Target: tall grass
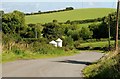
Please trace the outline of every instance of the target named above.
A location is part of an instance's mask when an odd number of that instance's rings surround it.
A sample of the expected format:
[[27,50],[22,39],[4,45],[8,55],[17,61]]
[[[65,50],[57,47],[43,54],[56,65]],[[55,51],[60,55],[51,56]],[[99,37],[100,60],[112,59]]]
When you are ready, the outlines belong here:
[[105,56],[98,61],[98,62],[91,65],[87,67],[83,70],[83,72],[86,78],[91,79],[120,79],[120,50],[119,53],[111,52],[110,52]]
[[20,47],[14,46],[13,46],[11,50],[4,50],[2,54],[2,62],[4,63],[5,62],[17,60],[22,59],[33,59],[44,58],[48,58],[62,56],[66,56],[73,55],[79,53],[75,50],[71,50],[65,51],[64,47],[62,48],[57,48],[51,45],[47,44],[40,43],[36,42],[37,43],[34,42],[33,44],[29,44],[29,45],[26,49],[25,47],[23,48],[19,46]]

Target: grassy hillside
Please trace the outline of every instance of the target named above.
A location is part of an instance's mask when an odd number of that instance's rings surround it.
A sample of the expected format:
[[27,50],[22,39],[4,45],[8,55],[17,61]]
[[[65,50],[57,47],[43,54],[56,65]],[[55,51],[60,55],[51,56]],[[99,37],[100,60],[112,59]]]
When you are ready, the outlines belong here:
[[76,9],[71,11],[59,12],[54,13],[44,14],[32,15],[26,16],[26,23],[45,23],[50,22],[55,19],[59,21],[60,22],[64,22],[68,20],[72,20],[70,21],[76,20],[91,19],[105,16],[109,13],[116,11],[114,10],[116,9],[104,8],[88,8],[84,9]]
[[83,70],[83,72],[86,78],[87,76],[87,79],[120,79],[120,52],[119,50],[119,54],[115,53],[116,52],[111,52],[106,55],[98,61],[98,62],[91,65],[87,67]]

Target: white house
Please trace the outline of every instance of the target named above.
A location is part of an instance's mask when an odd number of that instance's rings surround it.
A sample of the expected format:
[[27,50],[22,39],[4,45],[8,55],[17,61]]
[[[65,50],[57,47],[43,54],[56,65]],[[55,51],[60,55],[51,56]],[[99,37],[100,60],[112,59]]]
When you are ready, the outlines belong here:
[[57,43],[57,47],[62,47],[62,41],[59,37],[56,41]]
[[56,48],[57,46],[57,41],[56,43],[53,39],[51,42],[48,43],[51,44],[55,46]]

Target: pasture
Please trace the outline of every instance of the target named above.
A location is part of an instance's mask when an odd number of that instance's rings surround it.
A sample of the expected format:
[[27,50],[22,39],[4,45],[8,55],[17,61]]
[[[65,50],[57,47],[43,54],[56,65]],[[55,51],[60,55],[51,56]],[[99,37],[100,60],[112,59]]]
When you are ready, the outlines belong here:
[[58,20],[60,22],[66,22],[68,20],[74,21],[75,20],[79,20],[92,19],[106,16],[110,13],[115,12],[115,9],[107,8],[86,8],[82,9],[77,9],[69,11],[59,12],[44,14],[30,15],[28,15],[25,17],[27,25],[29,23],[45,23],[52,22],[52,20]]

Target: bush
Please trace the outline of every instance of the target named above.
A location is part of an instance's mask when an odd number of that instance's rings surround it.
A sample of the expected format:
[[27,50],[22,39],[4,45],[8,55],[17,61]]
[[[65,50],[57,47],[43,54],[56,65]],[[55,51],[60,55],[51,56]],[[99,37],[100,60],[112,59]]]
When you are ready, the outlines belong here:
[[64,40],[63,38],[63,46],[73,46],[73,40],[70,35],[68,38],[67,36]]
[[94,39],[87,39],[86,42],[96,42],[98,40]]
[[56,23],[56,20],[55,23],[49,23],[45,24],[42,32],[43,33],[43,37],[48,38],[46,39],[51,40],[59,38],[62,36],[61,33],[60,29],[58,28],[60,28],[60,24]]
[[46,14],[51,13],[60,12],[72,10],[75,8],[72,7],[67,7],[66,9],[58,10],[49,11],[43,12],[39,11],[34,13],[33,12],[31,13],[27,13],[24,15],[31,15],[42,14]]
[[93,32],[89,30],[91,29],[83,27],[82,28],[80,32],[80,37],[84,39],[85,40],[92,38]]
[[44,43],[35,42],[31,44],[31,49],[29,50],[36,54],[43,54],[47,55],[60,54],[64,53],[64,49],[63,51],[61,48],[57,48],[52,45]]
[[25,54],[24,51],[20,50],[21,49],[16,49],[15,51],[14,49],[14,53],[17,55],[24,55]]
[[[101,47],[93,47],[92,50],[101,50],[103,48]],[[106,48],[105,46],[104,49]]]
[[84,69],[83,72],[86,78],[89,79],[119,79],[120,77],[120,61],[119,63],[120,59],[120,54],[113,52],[110,53],[103,57],[96,63],[89,66]]
[[85,43],[87,41],[84,41],[81,37],[79,40],[74,42],[74,47],[77,48],[81,47],[81,43]]
[[75,49],[82,50],[90,50],[90,47],[88,46],[86,47],[79,47]]
[[71,7],[66,7],[66,10],[73,10],[75,8]]
[[73,31],[72,35],[71,36],[75,42],[76,41],[79,40],[80,36],[78,31]]
[[25,52],[19,48],[18,48],[14,46],[14,48],[13,46],[11,51],[16,55],[25,55]]
[[67,36],[64,40],[63,38],[63,47],[64,45],[66,51],[66,49],[69,50],[75,49],[74,48],[74,42],[72,38],[71,37],[70,35],[68,38]]
[[49,41],[45,38],[23,38],[23,41],[29,44],[36,42],[43,43],[47,43]]

